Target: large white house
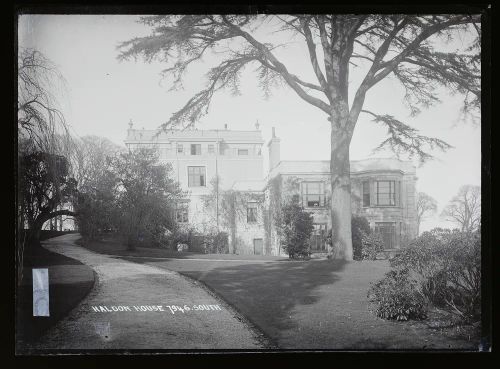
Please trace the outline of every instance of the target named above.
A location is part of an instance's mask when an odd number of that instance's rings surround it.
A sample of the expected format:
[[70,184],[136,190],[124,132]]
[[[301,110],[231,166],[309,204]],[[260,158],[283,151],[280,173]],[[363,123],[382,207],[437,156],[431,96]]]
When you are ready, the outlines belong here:
[[[304,208],[313,214],[315,230],[311,241],[312,251],[323,253],[326,249],[326,234],[331,226],[329,206],[329,161],[289,161],[280,159],[280,140],[274,133],[268,144],[269,170],[265,175],[263,168],[263,137],[258,125],[251,131],[236,131],[225,128],[220,130],[173,130],[167,131],[134,129],[130,122],[125,144],[130,150],[142,146],[155,147],[159,150],[161,161],[171,164],[176,179],[187,193],[185,201],[178,205],[176,216],[177,222],[191,226],[201,233],[212,229],[216,217],[218,229],[228,232],[230,242],[230,252],[245,254],[282,254],[278,234],[273,220],[276,204],[272,199],[296,196]],[[416,225],[415,191],[416,169],[411,162],[391,158],[351,161],[351,167],[353,213],[365,216],[373,229],[381,233],[387,250],[398,249],[403,240],[415,237]],[[234,221],[229,224],[219,221],[220,214],[219,199],[215,208],[207,208],[204,198],[214,195],[213,181],[218,175],[219,181],[217,196],[229,190],[240,195],[237,205],[240,209],[234,213]]]
[[247,131],[233,131],[226,128],[221,130],[171,130],[166,132],[155,130],[134,129],[130,122],[125,144],[129,150],[142,146],[154,147],[159,150],[161,162],[171,164],[175,177],[183,190],[188,192],[187,201],[179,206],[176,217],[178,222],[191,224],[201,232],[206,231],[212,224],[207,224],[212,217],[207,216],[204,206],[203,198],[213,193],[213,181],[219,176],[219,191],[231,189],[236,182],[245,181],[263,181],[263,170],[262,147],[264,143],[261,132],[256,124],[255,130]]

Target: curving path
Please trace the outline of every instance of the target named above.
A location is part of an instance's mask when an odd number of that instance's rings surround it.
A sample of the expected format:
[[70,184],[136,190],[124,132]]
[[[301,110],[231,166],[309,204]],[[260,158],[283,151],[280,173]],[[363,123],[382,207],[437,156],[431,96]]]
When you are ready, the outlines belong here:
[[[45,241],[42,245],[49,250],[78,260],[92,267],[97,275],[96,285],[87,297],[69,315],[54,326],[30,348],[36,350],[49,350],[82,349],[87,350],[102,349],[260,349],[266,346],[264,338],[250,327],[234,310],[199,285],[174,272],[146,265],[134,263],[94,253],[74,243],[80,236],[76,234],[69,234]],[[178,307],[191,309],[182,311]]]

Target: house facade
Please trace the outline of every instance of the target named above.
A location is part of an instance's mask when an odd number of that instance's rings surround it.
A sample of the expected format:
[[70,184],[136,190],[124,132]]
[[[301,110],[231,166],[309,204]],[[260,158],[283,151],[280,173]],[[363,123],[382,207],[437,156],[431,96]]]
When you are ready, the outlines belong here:
[[[125,142],[126,147],[131,150],[141,147],[157,148],[161,163],[170,164],[174,178],[186,193],[185,200],[177,205],[176,220],[183,226],[188,226],[202,233],[206,232],[217,226],[217,215],[215,209],[208,209],[205,205],[207,197],[215,196],[219,193],[229,190],[235,182],[247,180],[261,181],[263,177],[263,168],[262,149],[264,142],[261,132],[256,125],[255,130],[245,131],[235,131],[227,129],[217,130],[170,130],[166,132],[157,130],[135,129],[130,121]],[[219,178],[217,185],[213,182]]]
[[[330,161],[298,161],[280,160],[280,140],[274,133],[268,144],[269,172],[264,176],[263,167],[263,140],[258,125],[251,131],[213,130],[192,130],[160,132],[155,130],[136,130],[130,125],[125,143],[130,150],[145,145],[158,148],[162,162],[171,164],[175,178],[186,192],[186,199],[178,205],[176,216],[177,222],[202,233],[215,229],[229,233],[230,253],[247,254],[281,255],[280,236],[276,224],[281,202],[292,198],[300,203],[306,211],[312,213],[314,221],[314,231],[311,240],[311,250],[318,253],[327,252],[326,236],[331,227],[330,204]],[[375,158],[351,162],[351,188],[353,213],[367,218],[372,229],[380,233],[386,250],[398,249],[405,240],[416,237],[416,208],[415,201],[416,169],[413,163],[392,158],[386,159]]]

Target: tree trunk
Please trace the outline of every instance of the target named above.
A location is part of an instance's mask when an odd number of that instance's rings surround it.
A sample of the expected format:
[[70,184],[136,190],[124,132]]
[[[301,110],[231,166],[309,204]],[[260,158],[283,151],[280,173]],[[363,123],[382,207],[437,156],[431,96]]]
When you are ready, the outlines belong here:
[[331,178],[331,208],[332,230],[332,250],[330,250],[330,256],[336,259],[353,260],[352,238],[351,231],[351,200],[350,177],[349,145],[350,141],[348,135],[336,127],[336,123],[332,122],[331,143],[331,160],[330,164]]
[[235,201],[236,201],[234,193],[231,193],[230,198],[230,205],[229,203],[230,215],[229,217],[230,221],[230,231],[231,235],[230,250],[229,249],[230,254],[236,254],[237,247],[237,243],[236,236],[237,238],[236,221],[236,215],[237,217],[236,208]]

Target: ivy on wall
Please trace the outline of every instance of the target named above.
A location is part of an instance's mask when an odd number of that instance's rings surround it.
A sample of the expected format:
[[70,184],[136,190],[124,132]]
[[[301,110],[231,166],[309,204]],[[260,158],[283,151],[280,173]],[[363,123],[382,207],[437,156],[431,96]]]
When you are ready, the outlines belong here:
[[234,254],[237,250],[237,230],[238,220],[246,222],[247,208],[249,202],[253,202],[257,203],[257,222],[262,222],[264,219],[264,207],[263,202],[264,198],[263,194],[242,191],[230,190],[221,190],[220,185],[221,181],[215,176],[211,182],[211,193],[202,197],[203,205],[209,221],[209,228],[216,229],[218,222],[219,228],[227,231],[230,235],[231,240],[230,247],[230,252]]

